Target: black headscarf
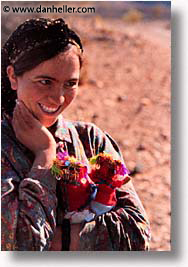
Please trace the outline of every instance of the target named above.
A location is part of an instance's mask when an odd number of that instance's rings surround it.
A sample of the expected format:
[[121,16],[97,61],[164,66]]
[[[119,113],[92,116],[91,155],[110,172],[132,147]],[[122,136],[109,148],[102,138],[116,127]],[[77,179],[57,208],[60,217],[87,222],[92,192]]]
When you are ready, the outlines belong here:
[[8,65],[12,65],[17,76],[21,75],[25,72],[30,70],[42,62],[51,58],[55,56],[61,52],[66,50],[69,44],[76,45],[80,51],[80,55],[83,51],[82,44],[80,39],[76,33],[70,29],[68,27],[64,20],[60,18],[55,20],[53,19],[40,18],[38,19],[33,19],[27,20],[16,29],[12,34],[4,45],[2,49],[2,72],[1,85],[2,83],[1,92],[1,98],[2,114],[5,112],[10,115],[11,115],[15,106],[15,101],[17,96],[16,91],[12,90],[7,74],[6,70]]

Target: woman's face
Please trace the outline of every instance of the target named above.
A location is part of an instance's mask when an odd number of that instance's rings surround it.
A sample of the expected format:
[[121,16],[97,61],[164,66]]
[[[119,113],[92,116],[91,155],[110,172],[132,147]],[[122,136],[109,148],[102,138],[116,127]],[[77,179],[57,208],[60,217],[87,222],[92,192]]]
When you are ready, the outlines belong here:
[[17,90],[17,98],[23,101],[27,107],[32,113],[45,127],[49,127],[53,125],[56,121],[58,117],[67,106],[72,102],[75,97],[77,93],[80,71],[80,64],[78,55],[76,53],[76,47],[72,46],[70,49],[65,52],[60,54],[53,58],[43,62],[31,70],[26,72],[21,76],[19,76],[12,78],[10,73],[12,72],[7,70],[8,74],[11,84],[13,90]]

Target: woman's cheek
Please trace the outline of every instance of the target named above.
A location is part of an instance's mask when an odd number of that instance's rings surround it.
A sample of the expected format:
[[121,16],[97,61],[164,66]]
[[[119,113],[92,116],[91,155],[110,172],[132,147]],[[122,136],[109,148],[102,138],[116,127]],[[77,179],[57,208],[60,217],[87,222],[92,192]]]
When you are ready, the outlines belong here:
[[75,90],[71,90],[66,94],[67,96],[67,100],[68,98],[70,102],[71,101],[77,96],[78,91],[76,88]]
[[67,106],[72,103],[72,102],[76,96],[75,95],[71,95],[70,97],[70,95],[66,97],[65,100],[65,105]]
[[65,101],[64,99],[63,110],[72,103],[75,98],[77,94],[76,92],[74,92],[64,95]]

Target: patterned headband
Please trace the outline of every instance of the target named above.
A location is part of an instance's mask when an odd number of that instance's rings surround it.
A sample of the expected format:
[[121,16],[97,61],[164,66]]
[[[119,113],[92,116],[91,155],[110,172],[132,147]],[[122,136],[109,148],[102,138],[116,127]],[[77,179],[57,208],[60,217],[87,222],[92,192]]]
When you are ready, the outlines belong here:
[[16,62],[26,53],[30,52],[36,49],[42,49],[46,47],[55,48],[58,50],[60,50],[68,45],[69,43],[74,45],[83,52],[82,45],[80,39],[76,33],[68,28],[63,19],[56,19],[58,20],[41,18],[39,19],[34,19],[26,20],[23,24],[19,26],[6,43],[3,49],[7,55],[10,63],[14,64]]

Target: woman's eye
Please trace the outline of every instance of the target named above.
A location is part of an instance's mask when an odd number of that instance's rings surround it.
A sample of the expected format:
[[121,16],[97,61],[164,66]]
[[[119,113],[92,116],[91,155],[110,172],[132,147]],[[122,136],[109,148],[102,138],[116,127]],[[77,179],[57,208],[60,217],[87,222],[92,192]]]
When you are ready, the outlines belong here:
[[44,85],[51,85],[51,81],[49,80],[40,80],[39,82]]
[[67,87],[74,88],[77,86],[78,82],[76,81],[69,81],[65,83],[66,88]]

